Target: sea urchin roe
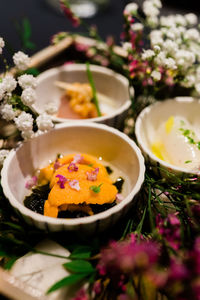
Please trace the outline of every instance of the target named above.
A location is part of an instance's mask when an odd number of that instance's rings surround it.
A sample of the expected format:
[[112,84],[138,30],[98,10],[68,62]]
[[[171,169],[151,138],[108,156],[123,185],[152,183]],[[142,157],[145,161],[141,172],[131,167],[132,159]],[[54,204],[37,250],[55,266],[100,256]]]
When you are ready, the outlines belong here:
[[40,180],[44,181],[48,180],[50,184],[50,192],[44,206],[44,216],[57,217],[59,212],[63,210],[63,208],[69,209],[75,211],[75,210],[79,211],[84,209],[84,213],[93,214],[89,205],[100,205],[112,203],[115,201],[118,190],[113,184],[104,166],[89,155],[83,154],[77,160],[77,155],[73,154],[74,155],[68,155],[57,160],[61,166],[53,171],[50,177],[50,172],[53,169],[48,167],[41,169]]

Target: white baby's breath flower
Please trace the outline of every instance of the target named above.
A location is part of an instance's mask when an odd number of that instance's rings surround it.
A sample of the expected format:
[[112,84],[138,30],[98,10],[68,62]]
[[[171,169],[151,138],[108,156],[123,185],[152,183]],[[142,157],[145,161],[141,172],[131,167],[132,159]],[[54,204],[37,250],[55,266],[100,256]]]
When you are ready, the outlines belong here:
[[175,40],[176,38],[175,34],[170,30],[167,30],[166,33],[167,38],[171,40]]
[[124,50],[128,52],[132,50],[132,44],[128,42],[125,42],[125,44],[124,42],[122,46]]
[[165,52],[165,53],[173,55],[178,49],[178,47],[176,43],[176,42],[173,41],[169,39],[168,39],[164,41],[163,45],[163,49]]
[[161,26],[169,28],[171,27],[175,27],[175,20],[174,16],[170,15],[168,16],[161,16],[160,18],[160,22]]
[[36,79],[33,75],[25,74],[18,77],[18,82],[20,86],[24,89],[29,88],[27,87],[34,88],[35,88],[37,84],[37,80]]
[[193,87],[195,83],[196,79],[194,75],[190,74],[191,75],[187,75],[181,83],[181,86],[188,88]]
[[46,104],[44,108],[45,112],[48,114],[52,115],[56,113],[57,113],[58,109],[58,105],[56,103],[52,102],[51,102],[47,104]]
[[18,51],[18,52],[14,54],[13,59],[15,66],[16,64],[17,69],[23,71],[27,69],[29,67],[30,59],[26,54],[21,51]]
[[139,23],[136,23],[131,25],[131,29],[136,32],[138,31],[142,31],[144,27],[143,24]]
[[198,19],[196,15],[192,13],[189,13],[185,15],[185,18],[189,26],[190,25],[196,25],[198,23]]
[[17,83],[13,76],[8,74],[8,75],[5,76],[2,81],[3,87],[6,92],[10,93],[16,88],[17,84]]
[[143,11],[146,16],[153,17],[159,15],[159,10],[154,4],[151,0],[147,0],[143,2]]
[[147,60],[151,59],[155,56],[155,52],[153,50],[149,49],[148,50],[144,50],[142,54],[142,60]]
[[198,41],[200,37],[199,31],[197,29],[193,28],[192,28],[188,30],[184,33],[184,38],[187,39],[193,40],[196,41],[194,40]]
[[16,117],[16,113],[13,109],[12,105],[8,104],[3,104],[5,103],[1,104],[0,109],[0,113],[3,119],[7,120],[5,121],[10,121],[14,119]]
[[127,121],[126,125],[130,127],[133,127],[134,125],[134,119],[133,118],[129,118]]
[[177,50],[175,57],[177,65],[180,66],[185,69],[185,68],[189,68],[187,67],[192,66],[195,61],[195,57],[194,53],[191,52],[183,49],[182,49],[178,51]]
[[2,49],[5,45],[5,43],[2,37],[0,37],[0,55],[2,53]]
[[27,131],[31,131],[33,126],[33,119],[32,115],[23,111],[18,117],[14,119],[16,125],[19,130],[24,132]]
[[35,101],[36,99],[36,95],[35,90],[30,87],[29,87],[25,89],[24,89],[21,96],[21,99],[24,104],[28,106],[32,105]]
[[52,120],[50,115],[49,115],[45,113],[41,114],[41,115],[37,117],[36,122],[39,130],[46,131],[50,130],[53,126]]
[[3,149],[1,150],[0,151],[0,166],[2,166],[5,159],[8,155],[10,151],[8,150]]
[[24,140],[30,139],[34,137],[34,132],[31,130],[25,130],[27,131],[23,131],[22,130],[21,135]]
[[130,3],[126,5],[124,10],[125,12],[125,13],[129,14],[133,14],[137,12],[138,8],[138,5],[135,3]]
[[174,70],[177,69],[176,63],[174,59],[170,57],[171,58],[167,58],[164,60],[164,64],[166,68]]
[[155,70],[151,73],[151,77],[156,81],[160,81],[161,77],[161,73],[158,71]]
[[160,46],[156,45],[153,47],[154,52],[157,54],[161,51],[161,50]]
[[150,34],[150,38],[151,44],[152,46],[157,45],[162,45],[163,42],[162,33],[160,30],[152,30]]
[[165,64],[166,55],[165,54],[162,50],[154,59],[154,62],[159,66],[164,66]]
[[200,83],[196,83],[195,86],[195,88],[198,94],[200,95]]
[[175,17],[175,21],[177,25],[182,26],[186,26],[187,24],[186,20],[184,16],[180,14],[176,14]]
[[5,93],[5,91],[3,83],[0,83],[0,99],[1,101],[4,97]]
[[161,8],[162,6],[162,4],[160,0],[150,0],[152,1],[154,6],[158,8]]
[[159,24],[159,20],[157,16],[148,16],[146,20],[148,25],[153,28],[154,28]]

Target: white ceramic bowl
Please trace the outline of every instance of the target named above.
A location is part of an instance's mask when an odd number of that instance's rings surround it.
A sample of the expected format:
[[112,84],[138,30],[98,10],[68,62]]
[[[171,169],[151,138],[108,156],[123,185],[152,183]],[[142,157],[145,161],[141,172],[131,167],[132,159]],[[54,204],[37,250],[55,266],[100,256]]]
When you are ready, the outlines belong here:
[[[76,122],[90,121],[93,122],[101,123],[120,129],[126,116],[131,104],[129,92],[129,82],[125,77],[107,68],[91,64],[90,69],[92,73],[97,92],[101,93],[110,98],[114,106],[109,108],[104,116],[88,119],[80,120],[76,120]],[[44,111],[46,105],[50,102],[56,103],[59,107],[61,96],[63,95],[64,91],[54,85],[55,81],[63,81],[69,83],[77,82],[84,83],[88,82],[86,71],[86,64],[69,64],[59,67],[50,69],[40,74],[37,78],[38,84],[36,90],[37,99],[33,107],[36,112],[40,113]],[[61,118],[53,115],[53,121],[58,122],[64,122],[71,121],[71,119]],[[133,88],[131,88],[131,95],[135,94]],[[101,108],[101,101],[100,103],[99,102]]]
[[[139,115],[136,121],[135,128],[135,132],[138,143],[145,157],[146,161],[155,167],[154,170],[158,167],[160,167],[177,175],[184,174],[196,174],[196,172],[189,171],[185,168],[175,166],[164,161],[160,159],[152,153],[151,149],[151,145],[155,142],[156,136],[156,132],[160,124],[168,120],[169,117],[174,116],[179,116],[184,118],[188,120],[190,124],[200,129],[200,101],[196,99],[189,97],[178,97],[173,99],[169,99],[161,102],[157,102],[145,108]],[[157,169],[161,175],[168,175],[165,171],[163,172]]]
[[[81,235],[83,231],[92,235],[104,230],[115,223],[121,217],[127,213],[134,201],[133,200],[139,191],[144,180],[144,171],[145,173],[144,159],[140,150],[133,141],[124,134],[113,128],[100,124],[86,122],[81,125],[76,123],[64,124],[57,125],[56,128],[42,135],[23,143],[18,149],[12,150],[6,159],[2,171],[2,185],[4,193],[11,204],[25,220],[25,221],[38,227],[44,229],[51,231],[68,230],[77,230]],[[93,155],[97,158],[101,156],[106,161],[114,167],[121,171],[125,178],[124,193],[125,199],[115,206],[104,212],[91,216],[73,219],[58,219],[44,216],[30,210],[23,205],[23,201],[26,194],[25,184],[28,176],[32,175],[36,169],[43,167],[48,164],[49,159],[55,160],[57,153],[67,154],[68,153],[85,153]]]

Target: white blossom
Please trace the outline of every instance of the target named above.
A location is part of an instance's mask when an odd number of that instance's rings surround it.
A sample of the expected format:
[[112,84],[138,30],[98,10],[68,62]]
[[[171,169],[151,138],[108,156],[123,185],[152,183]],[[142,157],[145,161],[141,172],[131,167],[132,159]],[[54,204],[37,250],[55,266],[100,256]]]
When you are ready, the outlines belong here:
[[150,37],[151,44],[152,46],[157,45],[162,45],[163,42],[162,33],[160,30],[153,30],[152,32],[151,30]]
[[16,88],[17,84],[17,83],[13,76],[8,74],[8,75],[5,76],[2,81],[3,86],[4,90],[5,91],[9,93],[10,93]]
[[125,44],[124,42],[122,46],[125,51],[127,51],[127,52],[132,50],[132,44],[128,42],[125,42]]
[[142,60],[147,60],[153,58],[155,56],[155,52],[153,50],[149,49],[148,50],[144,50],[142,54]]
[[41,115],[37,117],[36,122],[39,130],[46,131],[46,130],[50,130],[53,126],[52,120],[50,115],[49,115],[45,113],[41,114]]
[[151,74],[151,76],[155,81],[159,81],[161,78],[161,73],[158,71],[154,70]]
[[174,16],[170,15],[168,16],[161,16],[160,19],[160,24],[161,26],[169,28],[170,27],[174,27],[175,25],[175,20]]
[[181,83],[181,85],[187,88],[193,87],[196,81],[196,79],[194,75],[190,74],[188,75],[187,75]]
[[16,117],[16,113],[13,109],[12,105],[8,104],[3,104],[5,103],[1,104],[0,109],[0,111],[2,118],[6,120],[6,121],[10,121],[14,119]]
[[0,166],[2,166],[5,159],[8,155],[10,151],[8,150],[3,149],[1,150],[0,151]]
[[126,124],[127,126],[132,127],[134,126],[134,119],[133,118],[129,118]]
[[176,62],[178,66],[182,66],[184,69],[190,67],[188,66],[192,66],[192,65],[195,61],[195,57],[194,53],[191,52],[183,49],[182,49],[178,51],[177,51],[175,56]]
[[16,125],[19,130],[24,132],[27,131],[31,131],[33,126],[33,119],[32,115],[23,111],[18,117],[14,119]]
[[34,137],[34,132],[31,130],[25,130],[27,131],[23,131],[22,130],[21,135],[24,140],[30,139]]
[[48,114],[52,115],[56,113],[57,113],[58,109],[58,105],[56,103],[52,102],[51,102],[47,104],[46,104],[44,108],[45,112]]
[[184,16],[180,14],[176,14],[175,17],[175,21],[177,25],[182,26],[186,26],[187,24],[186,20]]
[[174,59],[170,57],[168,59],[167,57],[164,61],[164,64],[166,68],[173,69],[171,70],[177,69],[176,63]]
[[3,83],[0,83],[0,100],[2,100],[5,94],[5,91]]
[[163,44],[163,48],[165,52],[165,53],[173,55],[177,50],[178,52],[178,47],[176,43],[176,42],[173,41],[169,39],[165,40]]
[[146,16],[153,17],[159,15],[159,9],[155,6],[157,5],[154,5],[153,1],[149,0],[147,0],[143,2],[143,11]]
[[196,83],[198,84],[195,84],[195,88],[198,94],[200,95],[200,83]]
[[131,25],[131,29],[136,32],[137,31],[142,31],[144,27],[143,24],[139,23],[136,23]]
[[184,33],[184,38],[187,39],[193,40],[196,41],[194,40],[198,41],[200,37],[199,31],[197,29],[193,28],[192,28],[188,30]]
[[162,6],[162,4],[160,0],[150,0],[152,1],[154,6],[158,8],[161,8]]
[[24,89],[21,96],[21,99],[24,104],[28,106],[32,105],[35,101],[36,99],[36,95],[35,90],[30,87],[29,87],[25,89]]
[[15,66],[16,64],[17,69],[23,71],[27,69],[29,67],[30,59],[26,54],[21,51],[18,51],[18,52],[14,54],[13,59]]
[[156,45],[153,47],[153,49],[156,54],[160,52],[161,50],[160,46]]
[[33,75],[25,74],[18,77],[18,82],[20,86],[24,89],[29,88],[27,87],[34,88],[35,88],[37,84],[37,80],[36,79]]
[[157,16],[148,16],[146,20],[149,26],[153,28],[154,28],[159,24],[159,20]]
[[196,25],[198,23],[198,19],[196,15],[192,13],[189,13],[185,15],[185,18],[188,24],[191,25]]
[[128,14],[135,14],[133,13],[137,12],[138,8],[138,5],[135,3],[130,3],[126,5],[124,11]]
[[2,37],[0,37],[0,55],[2,53],[2,49],[5,45],[5,43]]
[[154,61],[157,65],[162,66],[166,65],[165,64],[166,55],[165,54],[162,50],[154,59]]

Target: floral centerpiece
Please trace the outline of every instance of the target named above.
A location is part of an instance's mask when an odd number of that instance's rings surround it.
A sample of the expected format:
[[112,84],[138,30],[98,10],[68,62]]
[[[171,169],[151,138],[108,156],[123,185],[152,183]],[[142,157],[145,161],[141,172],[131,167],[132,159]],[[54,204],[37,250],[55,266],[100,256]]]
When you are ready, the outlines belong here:
[[[167,173],[169,181],[152,172],[151,166],[147,164],[145,183],[140,193],[138,202],[134,209],[120,227],[123,228],[117,235],[109,236],[110,241],[102,243],[98,238],[92,245],[87,243],[78,245],[73,248],[69,241],[68,247],[71,251],[71,261],[63,265],[71,274],[55,284],[46,292],[50,293],[64,286],[79,282],[81,287],[74,299],[78,300],[101,299],[116,299],[120,300],[139,299],[200,299],[200,185],[198,176],[176,178],[175,174]],[[193,14],[180,15],[160,16],[161,1],[157,0],[145,0],[141,9],[134,3],[128,4],[124,10],[124,30],[122,37],[123,56],[116,53],[113,39],[109,37],[105,43],[101,40],[95,27],[89,28],[90,37],[96,38],[95,44],[82,44],[75,41],[76,50],[85,55],[85,59],[95,63],[110,67],[126,75],[136,92],[131,111],[124,128],[124,132],[134,138],[134,121],[140,111],[149,104],[173,96],[179,95],[200,96],[200,49],[199,38],[200,34],[197,28],[197,16]],[[1,118],[8,122],[13,124],[18,134],[18,140],[31,138],[53,127],[51,117],[47,114],[55,111],[51,104],[43,115],[37,115],[32,108],[35,96],[36,79],[32,75],[27,74],[28,58],[23,52],[17,52],[13,58],[17,71],[15,76],[11,75],[7,68],[0,81],[0,110]],[[28,251],[37,252],[35,244],[49,235],[27,226],[25,231],[23,222],[12,211],[1,190],[0,219],[0,243],[1,263],[2,267],[9,269],[16,260]],[[61,0],[61,5],[65,14],[76,27],[84,23],[73,14],[67,1]],[[9,150],[8,135],[3,142],[4,149],[0,151],[0,159],[1,165]],[[62,32],[55,35],[52,39],[53,44],[59,43],[62,39],[71,34]],[[50,236],[58,242],[63,243],[62,236]],[[0,53],[4,45],[4,40],[0,38]]]

